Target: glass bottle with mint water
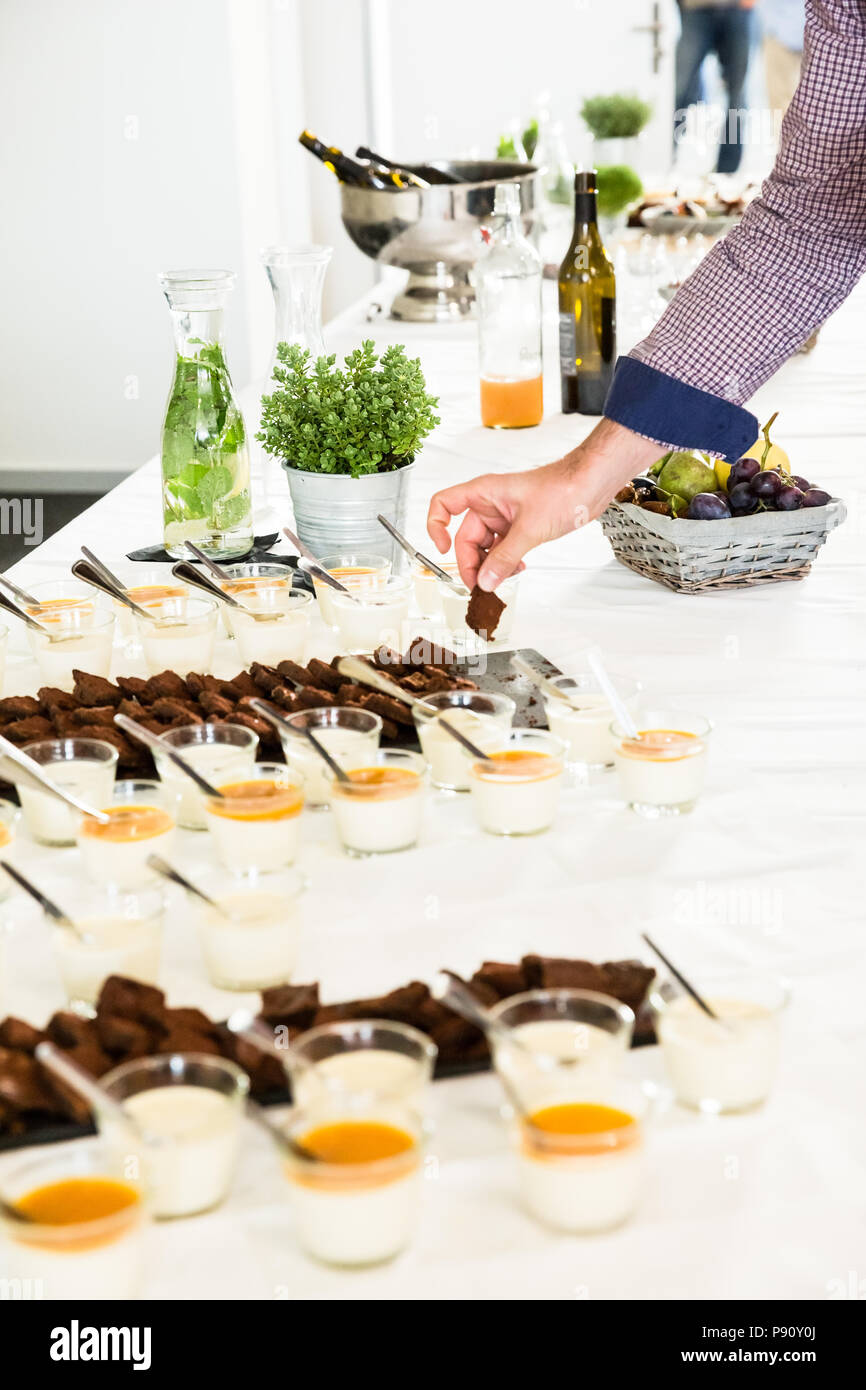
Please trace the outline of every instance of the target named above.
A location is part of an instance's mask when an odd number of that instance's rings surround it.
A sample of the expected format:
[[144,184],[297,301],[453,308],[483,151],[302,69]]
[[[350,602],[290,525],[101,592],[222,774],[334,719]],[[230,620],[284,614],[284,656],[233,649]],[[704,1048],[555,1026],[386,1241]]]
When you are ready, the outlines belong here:
[[233,271],[164,271],[158,276],[172,316],[176,353],[174,376],[167,404],[162,437],[162,488],[165,549],[174,557],[186,557],[185,541],[192,541],[212,558],[223,559],[244,555],[250,548],[253,536],[248,445],[243,417],[236,402],[223,347],[223,321],[225,301],[236,280]]

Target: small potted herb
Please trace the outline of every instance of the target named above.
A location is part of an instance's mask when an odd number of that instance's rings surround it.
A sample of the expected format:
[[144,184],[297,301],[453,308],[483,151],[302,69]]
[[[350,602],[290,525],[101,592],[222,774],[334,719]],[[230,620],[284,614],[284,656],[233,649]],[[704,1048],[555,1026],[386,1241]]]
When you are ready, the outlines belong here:
[[643,191],[643,185],[638,175],[631,167],[623,165],[599,166],[597,170],[598,194],[598,212],[604,236],[612,232],[624,219],[623,215],[628,207],[639,199]]
[[391,345],[378,357],[373,341],[366,340],[337,367],[335,355],[319,357],[314,363],[308,350],[284,343],[278,344],[273,393],[263,396],[261,428],[256,437],[268,453],[281,461],[287,475],[299,537],[318,555],[351,549],[391,554],[391,542],[376,518],[380,512],[403,530],[411,467],[422,441],[440,421],[434,411],[439,401],[428,393],[419,361],[407,359],[403,345]]
[[637,148],[639,136],[653,115],[653,107],[636,95],[621,93],[587,98],[581,109],[581,115],[594,138],[593,158],[595,165],[633,165],[637,163]]

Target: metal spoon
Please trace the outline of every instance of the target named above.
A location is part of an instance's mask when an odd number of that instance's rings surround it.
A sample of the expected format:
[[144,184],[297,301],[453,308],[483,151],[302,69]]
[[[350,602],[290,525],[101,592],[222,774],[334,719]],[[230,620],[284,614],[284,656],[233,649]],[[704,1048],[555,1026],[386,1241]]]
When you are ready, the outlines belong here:
[[488,755],[475,745],[448,720],[444,712],[440,712],[425,702],[414,698],[379,671],[354,657],[344,657],[339,661],[337,669],[357,682],[366,684],[379,691],[408,705],[423,718],[434,719],[477,760],[488,765],[491,760]]
[[158,615],[147,611],[131,598],[124,588],[108,581],[104,576],[101,568],[97,568],[88,560],[76,560],[71,568],[73,574],[87,584],[108,595],[117,602],[128,608],[138,617],[163,627],[182,626],[186,619]]
[[662,962],[670,973],[706,1015],[729,1031],[733,1031],[730,1024],[719,1016],[702,997],[695,988],[680,972],[646,933],[641,933],[642,938],[649,947]]
[[82,554],[96,572],[101,575],[105,582],[126,593],[127,587],[121,579],[117,576],[87,547],[82,544],[81,549]]
[[279,730],[283,730],[295,736],[305,737],[334,774],[337,780],[348,783],[352,780],[315,736],[310,729],[293,727],[275,708],[266,702],[256,698],[251,698],[248,706]]
[[217,901],[203,891],[160,856],[152,853],[147,859],[147,865],[159,875],[181,887],[189,893],[216,911],[228,920],[233,922],[237,920],[232,914]]
[[278,621],[284,616],[281,611],[269,612],[257,612],[239,601],[199,571],[189,561],[179,561],[172,568],[173,575],[184,583],[200,590],[216,600],[249,616],[257,622],[267,622]]
[[214,577],[221,584],[226,577],[222,569],[194,543],[187,541],[185,543],[186,548]]
[[410,543],[384,515],[378,514],[377,519],[411,559],[415,560],[433,572],[435,576],[457,589],[462,589],[463,585],[437,563],[413,547]]
[[518,655],[513,654],[509,663],[515,671],[522,675],[544,694],[566,703],[575,710],[580,710],[581,706],[565,691],[556,686],[552,680],[538,672]]
[[[233,1012],[227,1020],[226,1026],[235,1035],[243,1038],[264,1053],[276,1058],[285,1069],[284,1051],[278,1048],[270,1030],[248,1010],[241,1009]],[[251,1114],[254,1120],[265,1127],[271,1136],[283,1150],[306,1162],[317,1163],[322,1161],[316,1153],[291,1136],[277,1129],[262,1114],[256,1105]]]
[[283,526],[283,534],[295,548],[298,553],[298,555],[311,561],[317,563],[315,555],[312,552],[299,538],[289,527]]
[[62,787],[56,784],[47,777],[38,763],[0,734],[0,761],[5,758],[24,774],[30,783],[38,790],[46,793],[101,824],[109,824],[110,817],[106,812],[93,808]]
[[[478,1002],[466,987],[448,975],[439,974],[431,987],[431,994],[450,1009],[481,1030],[488,1039],[497,1042],[504,1047],[515,1047],[529,1053],[529,1049],[512,1036],[512,1031],[490,1018],[489,1014]],[[527,1115],[526,1106],[516,1092],[512,1083],[500,1069],[497,1073],[508,1098],[516,1113],[523,1118]]]
[[0,584],[9,590],[13,597],[17,599],[19,603],[39,607],[39,600],[25,590],[20,588],[4,575],[0,574]]
[[347,596],[355,602],[359,601],[358,596],[339,581],[317,561],[301,556],[298,561],[298,567],[302,572],[307,573],[344,595]]
[[6,1219],[22,1223],[35,1224],[35,1219],[15,1204],[0,1195],[0,1212]]
[[202,793],[214,798],[223,798],[224,793],[210,783],[174,749],[166,745],[160,737],[152,733],[134,720],[124,714],[116,713],[113,722],[121,729],[153,750],[157,751],[194,782]]
[[55,903],[44,894],[28,879],[15,868],[5,860],[0,860],[0,865],[19,887],[37,902],[49,917],[65,929],[70,930],[82,941],[89,943],[93,940],[92,936],[86,932]]
[[34,1054],[37,1061],[82,1097],[96,1115],[131,1128],[144,1140],[153,1142],[157,1137],[143,1129],[128,1113],[121,1104],[105,1091],[86,1069],[66,1055],[49,1040],[38,1043]]

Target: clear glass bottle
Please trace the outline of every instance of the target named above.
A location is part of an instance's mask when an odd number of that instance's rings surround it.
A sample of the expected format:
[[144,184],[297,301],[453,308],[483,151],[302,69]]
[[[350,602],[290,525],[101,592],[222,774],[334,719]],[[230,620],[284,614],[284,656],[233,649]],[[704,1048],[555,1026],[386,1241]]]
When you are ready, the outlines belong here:
[[185,542],[189,539],[216,560],[247,554],[253,537],[248,446],[244,421],[234,395],[223,347],[223,317],[226,298],[237,277],[231,271],[186,270],[162,272],[158,277],[171,313],[176,349],[175,370],[164,421],[162,439],[162,477],[164,544],[170,556],[186,558]]
[[557,272],[571,240],[574,212],[574,166],[569,157],[562,124],[551,120],[548,112],[542,112],[539,118],[539,131],[532,162],[540,169],[543,203],[538,244],[545,267],[549,267],[551,275]]
[[314,360],[326,352],[322,330],[322,294],[325,275],[333,252],[332,246],[306,244],[293,246],[269,246],[261,251],[260,258],[273,292],[275,305],[275,342],[268,375],[268,390],[272,381],[277,345],[282,342],[298,345],[309,350]]
[[517,428],[538,425],[543,413],[542,364],[542,263],[538,253],[524,235],[521,220],[520,191],[516,183],[501,183],[496,186],[494,212],[504,219],[476,264],[475,277],[479,333],[481,412],[483,426],[494,428]]

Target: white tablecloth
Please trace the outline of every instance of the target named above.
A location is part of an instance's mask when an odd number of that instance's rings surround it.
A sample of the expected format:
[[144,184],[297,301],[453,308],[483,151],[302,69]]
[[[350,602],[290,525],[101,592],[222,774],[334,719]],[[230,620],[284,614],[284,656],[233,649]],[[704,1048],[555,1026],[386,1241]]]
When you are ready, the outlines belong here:
[[[707,791],[691,818],[645,823],[623,809],[612,780],[569,791],[555,831],[519,844],[478,834],[465,798],[434,798],[422,846],[383,863],[346,861],[336,853],[329,815],[306,817],[302,866],[310,881],[298,980],[319,979],[326,1001],[378,992],[446,966],[471,972],[484,958],[515,960],[526,951],[603,960],[642,953],[638,931],[654,931],[688,972],[739,962],[770,967],[792,979],[780,1081],[771,1102],[757,1114],[711,1120],[670,1107],[653,1126],[646,1200],[632,1223],[614,1234],[583,1240],[550,1235],[519,1208],[495,1079],[485,1076],[435,1084],[433,1103],[437,1119],[423,1233],[411,1251],[390,1266],[352,1275],[315,1266],[297,1251],[275,1155],[251,1125],[232,1200],[215,1214],[155,1227],[148,1295],[160,1298],[824,1298],[861,1263],[864,1206],[862,835],[864,827],[864,441],[866,437],[866,352],[860,295],[826,326],[814,354],[791,361],[754,403],[762,419],[778,408],[777,434],[797,471],[849,501],[850,520],[830,538],[808,580],[701,598],[676,595],[616,565],[597,525],[534,553],[523,581],[513,645],[535,646],[565,668],[571,654],[597,641],[615,669],[634,672],[653,695],[705,713],[715,722]],[[441,398],[442,423],[415,467],[410,532],[420,544],[430,491],[481,471],[515,469],[548,461],[573,445],[590,423],[559,414],[554,351],[548,352],[547,419],[533,431],[485,432],[478,424],[474,326],[365,325],[362,305],[330,327],[328,348],[342,353],[364,336],[406,343]],[[14,568],[21,583],[64,576],[83,542],[110,563],[159,538],[158,463],[155,459]],[[1,910],[11,920],[3,1009],[40,1023],[62,1002],[41,920],[18,898]],[[237,999],[205,983],[187,913],[179,902],[168,923],[163,978],[172,1005],[197,1004],[223,1018]],[[260,531],[290,516],[284,478],[257,457]],[[18,853],[47,886],[76,871],[76,851],[42,852],[22,839]],[[11,645],[6,693],[33,691],[39,683],[17,631]],[[628,1058],[634,1076],[663,1079],[658,1049],[642,1049]],[[187,834],[184,850],[190,869],[210,863],[207,839]],[[223,644],[220,670],[230,675],[239,664]],[[323,629],[315,649],[332,654]]]

